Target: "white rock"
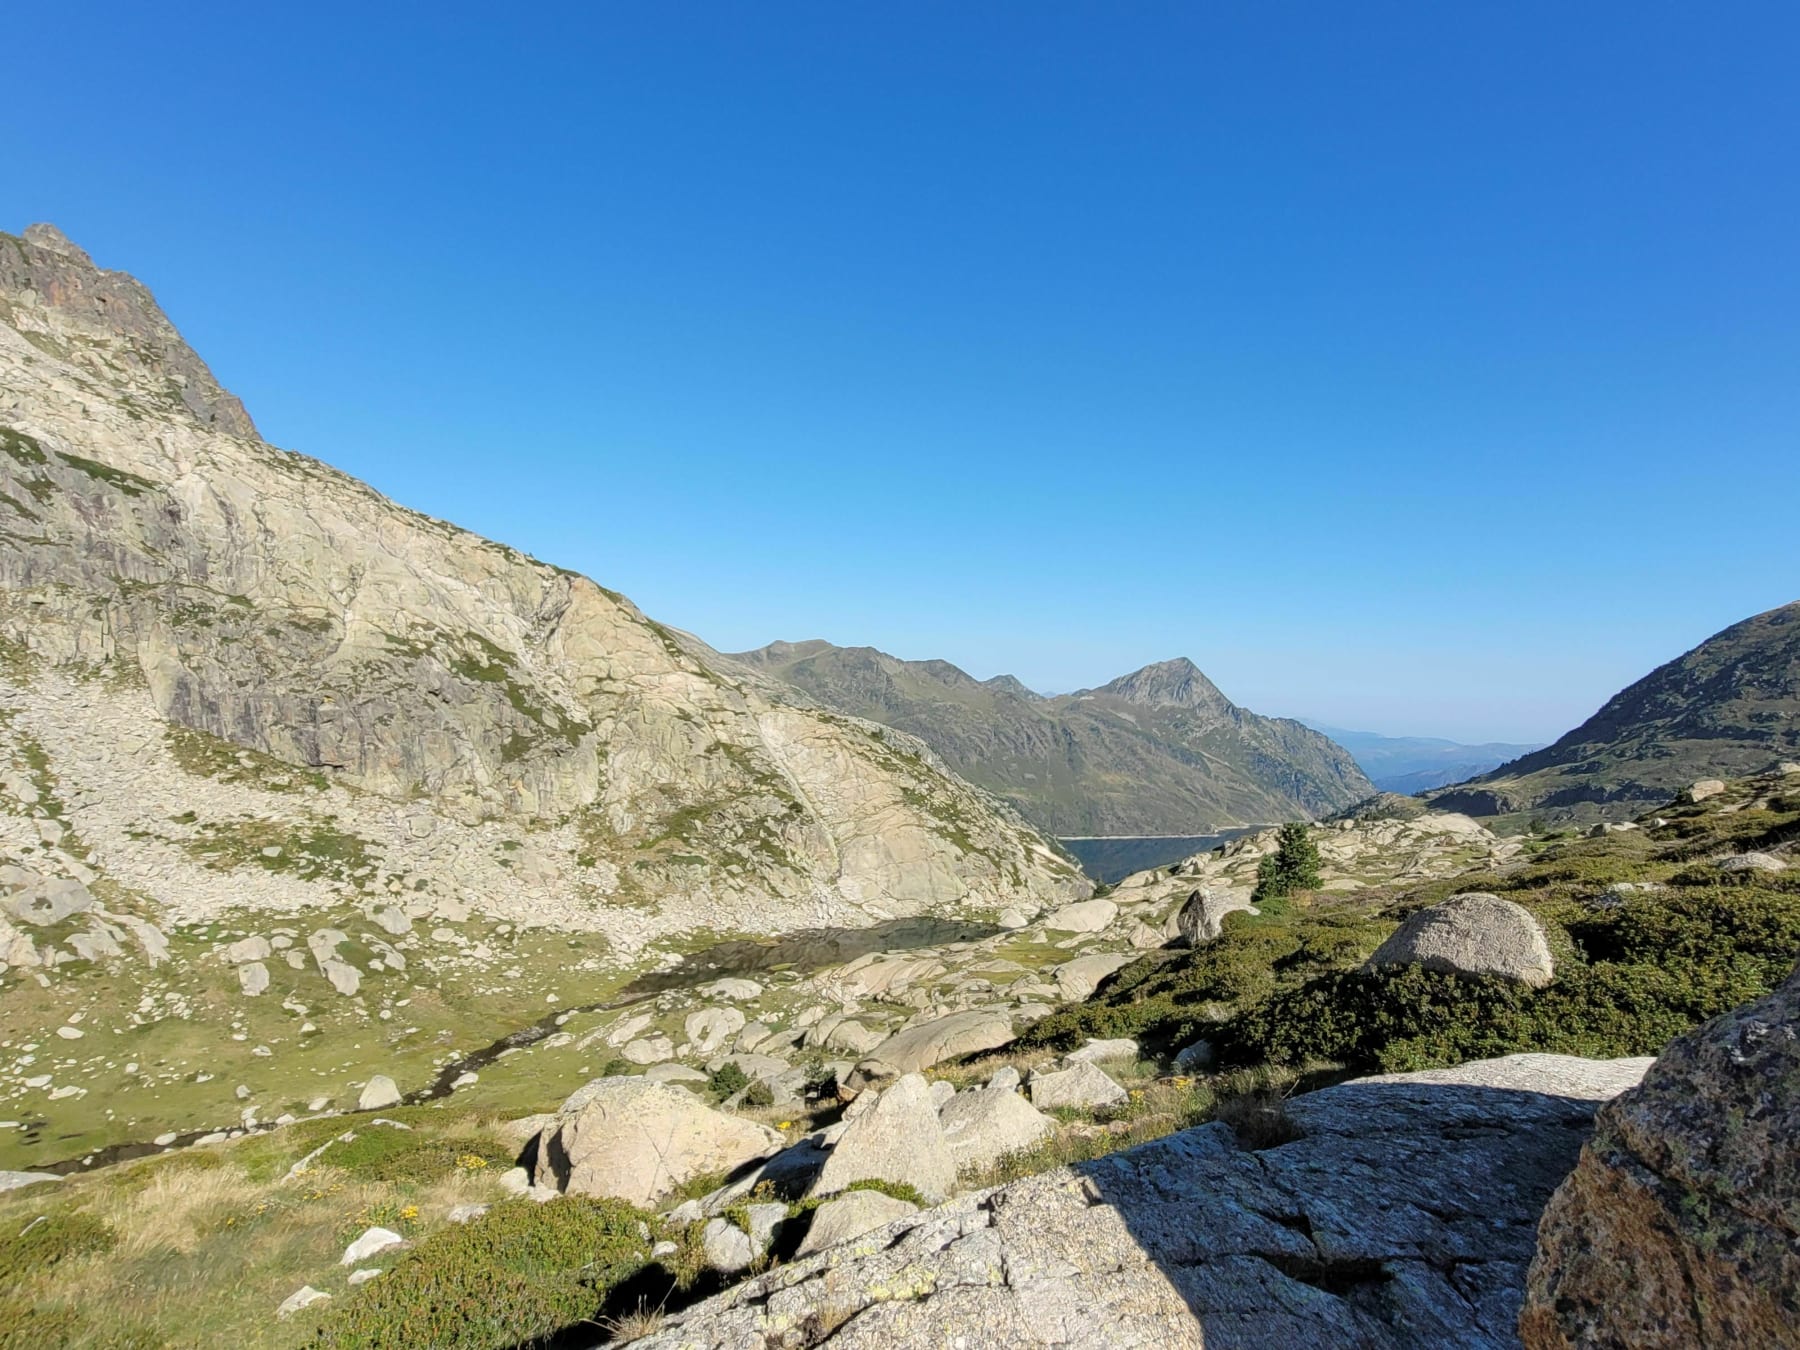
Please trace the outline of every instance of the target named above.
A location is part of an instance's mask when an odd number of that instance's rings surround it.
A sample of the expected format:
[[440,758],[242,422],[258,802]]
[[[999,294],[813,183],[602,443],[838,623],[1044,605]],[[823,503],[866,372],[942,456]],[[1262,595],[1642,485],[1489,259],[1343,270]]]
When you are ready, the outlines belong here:
[[681,1088],[632,1076],[595,1079],[570,1097],[558,1114],[558,1125],[544,1133],[535,1180],[546,1188],[556,1185],[574,1195],[609,1196],[644,1206],[693,1176],[732,1169],[778,1151],[785,1142],[779,1133],[745,1119],[713,1110]]
[[1110,900],[1099,898],[1072,903],[1058,908],[1043,920],[1044,927],[1054,931],[1074,933],[1092,933],[1101,931],[1110,925],[1117,916],[1117,905]]
[[383,1271],[378,1268],[363,1268],[352,1271],[346,1279],[347,1285],[354,1287],[359,1286],[381,1275]]
[[1069,1108],[1090,1109],[1123,1101],[1128,1095],[1123,1088],[1095,1065],[1085,1062],[1076,1062],[1065,1069],[1048,1073],[1034,1073],[1028,1085],[1032,1104],[1042,1109]]
[[1512,979],[1534,988],[1550,983],[1554,966],[1543,930],[1531,912],[1514,902],[1484,893],[1465,893],[1415,912],[1379,947],[1367,963],[1370,969],[1412,964],[1470,975],[1489,975]]
[[368,1080],[358,1097],[358,1109],[364,1111],[381,1109],[399,1104],[403,1098],[395,1081],[386,1075],[375,1075]]
[[266,965],[259,961],[240,965],[237,970],[241,991],[248,996],[257,996],[266,991],[270,984],[270,976]]
[[934,1203],[942,1200],[955,1187],[956,1165],[941,1128],[929,1085],[919,1073],[907,1073],[883,1091],[874,1106],[854,1119],[833,1148],[811,1189],[813,1195],[829,1195],[845,1189],[854,1181],[869,1179],[909,1184]]
[[1066,1002],[1078,1002],[1090,996],[1103,980],[1130,963],[1135,958],[1125,954],[1107,953],[1082,956],[1055,968],[1054,973],[1060,998]]
[[689,1015],[685,1021],[684,1028],[692,1051],[701,1056],[710,1056],[722,1047],[728,1039],[742,1029],[746,1021],[745,1015],[736,1008],[708,1008]]
[[968,1172],[984,1169],[1008,1154],[1030,1148],[1053,1131],[1055,1123],[1017,1093],[1018,1071],[1010,1069],[1008,1075],[997,1074],[985,1088],[959,1093],[941,1110],[939,1121],[959,1171]]
[[626,1044],[620,1052],[622,1057],[633,1064],[646,1065],[670,1059],[675,1053],[673,1042],[667,1036],[659,1035],[654,1037],[635,1040]]
[[63,1180],[61,1175],[43,1172],[21,1171],[0,1171],[0,1193],[7,1192],[38,1184]]
[[733,977],[726,977],[700,987],[697,991],[700,997],[732,1002],[750,1001],[761,996],[764,987],[755,981]]
[[277,1307],[277,1318],[285,1319],[306,1308],[329,1301],[330,1295],[307,1284],[292,1294]]
[[346,1248],[339,1264],[345,1266],[355,1266],[382,1252],[406,1245],[402,1235],[382,1227],[370,1227]]
[[1108,1039],[1089,1039],[1083,1046],[1063,1057],[1067,1063],[1084,1062],[1099,1063],[1111,1060],[1134,1059],[1140,1054],[1137,1041],[1128,1038]]

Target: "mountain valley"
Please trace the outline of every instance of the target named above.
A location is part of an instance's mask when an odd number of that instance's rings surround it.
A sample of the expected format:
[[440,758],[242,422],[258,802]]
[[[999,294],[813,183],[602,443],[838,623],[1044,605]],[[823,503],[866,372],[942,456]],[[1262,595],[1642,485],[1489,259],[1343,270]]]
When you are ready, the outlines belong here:
[[[1666,1344],[1708,1343],[1727,1324],[1772,1345],[1793,1328],[1789,1214],[1739,1196],[1793,1196],[1800,1074],[1792,1060],[1800,947],[1800,604],[1747,619],[1632,686],[1558,743],[1488,767],[1516,748],[1323,732],[1237,707],[1185,658],[1056,698],[933,662],[807,641],[726,656],[588,579],[400,506],[315,459],[271,446],[140,284],[41,224],[0,239],[0,1264],[0,1347],[648,1347],[773,1350],[913,1344],[1598,1346],[1635,1241],[1701,1292],[1656,1303]],[[1057,840],[1105,844],[1087,876]],[[1474,781],[1383,792],[1466,766]]]

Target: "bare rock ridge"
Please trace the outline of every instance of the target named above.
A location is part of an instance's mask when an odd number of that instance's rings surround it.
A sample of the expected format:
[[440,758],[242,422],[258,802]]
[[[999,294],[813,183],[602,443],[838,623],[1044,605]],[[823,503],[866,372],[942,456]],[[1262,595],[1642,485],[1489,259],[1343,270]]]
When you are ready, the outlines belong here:
[[1322,734],[1293,720],[1264,717],[1234,705],[1190,660],[1179,658],[1151,665],[1092,690],[1050,698],[1033,693],[1010,675],[979,681],[944,660],[904,661],[872,648],[842,648],[816,640],[778,643],[729,658],[741,667],[774,679],[822,706],[889,725],[925,740],[955,772],[1006,800],[1041,828],[1056,835],[1200,834],[1231,827],[1326,815],[1372,795],[1375,790],[1349,754]]
[[257,430],[239,400],[220,386],[208,368],[165,317],[148,289],[127,273],[96,268],[87,254],[51,224],[34,224],[19,238],[4,236],[0,246],[0,319],[37,345],[105,381],[122,368],[142,378],[169,408],[179,406],[201,423],[238,436],[254,437]]
[[1514,760],[1465,783],[1426,794],[1436,809],[1486,816],[1532,813],[1548,817],[1625,818],[1665,800],[1697,779],[1736,778],[1764,771],[1777,761],[1800,758],[1800,601],[1749,618],[1729,627],[1615,695],[1594,716],[1547,747]]
[[[6,643],[8,703],[26,710],[19,729],[49,741],[77,702],[88,708],[66,731],[67,772],[119,750],[93,727],[112,721],[195,729],[351,792],[343,815],[398,815],[367,795],[461,822],[528,820],[541,832],[530,869],[507,863],[526,896],[540,891],[545,914],[633,941],[708,914],[714,927],[759,931],[950,910],[991,913],[1019,903],[1032,910],[1079,895],[1085,884],[1058,852],[1011,812],[948,773],[928,748],[895,731],[771,698],[697,641],[651,621],[626,599],[581,577],[397,505],[317,461],[267,445],[135,279],[102,269],[50,226],[34,226],[21,237],[0,234],[0,640]],[[109,822],[122,881],[157,896],[155,842],[130,823],[116,774],[89,792]]]
[[851,1348],[902,1345],[1239,1348],[1307,1345],[1512,1347],[1537,1214],[1576,1156],[1598,1105],[1639,1080],[1649,1060],[1591,1061],[1555,1055],[1520,1055],[1442,1070],[1361,1080],[1292,1099],[1287,1109],[1299,1138],[1260,1150],[1220,1122],[903,1217],[854,1243],[801,1258],[682,1312],[637,1345],[654,1350],[774,1350],[823,1344]]

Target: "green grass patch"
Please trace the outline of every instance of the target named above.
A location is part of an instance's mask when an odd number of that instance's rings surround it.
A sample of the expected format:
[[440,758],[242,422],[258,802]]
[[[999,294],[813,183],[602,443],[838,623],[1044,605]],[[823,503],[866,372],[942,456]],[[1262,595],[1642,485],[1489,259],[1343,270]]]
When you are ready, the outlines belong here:
[[655,1225],[655,1219],[621,1202],[567,1197],[543,1204],[523,1199],[500,1203],[478,1222],[441,1229],[399,1258],[381,1279],[368,1283],[328,1309],[318,1327],[318,1344],[350,1350],[379,1346],[389,1350],[489,1350],[524,1345],[581,1322],[598,1319],[615,1289],[647,1266],[649,1243],[641,1235],[640,1224]]

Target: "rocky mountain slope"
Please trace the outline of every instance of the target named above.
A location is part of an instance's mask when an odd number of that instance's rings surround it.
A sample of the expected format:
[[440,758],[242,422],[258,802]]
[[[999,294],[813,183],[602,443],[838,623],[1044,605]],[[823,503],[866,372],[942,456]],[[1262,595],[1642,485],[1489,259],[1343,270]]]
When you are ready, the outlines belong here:
[[[1538,1213],[1587,1134],[1595,1106],[1634,1081],[1669,1038],[1780,983],[1800,946],[1800,771],[1745,780],[1650,813],[1633,828],[1502,840],[1470,820],[1391,800],[1315,830],[1321,886],[1247,907],[1240,895],[1278,839],[1270,830],[1035,918],[1013,913],[996,932],[887,930],[862,949],[824,934],[710,947],[636,982],[627,1001],[557,1012],[433,1100],[396,1106],[380,1078],[347,1097],[342,1054],[271,1040],[270,1081],[246,1074],[250,1125],[121,1166],[75,1166],[65,1179],[0,1174],[0,1258],[21,1276],[0,1300],[0,1343],[261,1344],[503,1349],[567,1328],[559,1342],[801,1346],[918,1339],[1016,1344],[1268,1344],[1302,1340],[1511,1345]],[[85,1082],[90,1063],[151,1042],[85,1014],[56,1045],[7,1037],[0,1072],[10,1102]],[[455,979],[436,942],[415,934],[393,940],[423,988],[381,1010],[428,1027],[433,987]],[[1735,1188],[1749,1152],[1732,1143],[1728,1165],[1666,1179]],[[107,1088],[120,1116],[136,1108],[154,1061]],[[341,1092],[268,1121],[313,1076]],[[1792,1037],[1760,1016],[1743,1023],[1777,1059]],[[1697,1241],[1720,1226],[1670,1191]],[[253,963],[260,949],[235,943],[212,960]],[[1611,1256],[1603,1251],[1578,1281],[1603,1285]],[[61,892],[31,891],[18,906],[52,909]],[[163,1290],[156,1299],[108,1298],[120,1286]]]
[[842,648],[811,641],[776,644],[732,658],[797,688],[824,706],[899,728],[925,741],[959,774],[1012,803],[1029,819],[1053,835],[1183,835],[1325,815],[1375,791],[1349,754],[1327,738],[1295,721],[1259,716],[1232,703],[1186,658],[1157,663],[1096,689],[1055,697],[1038,696],[1008,675],[980,682],[944,661],[904,661],[870,648]]
[[[0,881],[6,891],[0,998],[9,1032],[158,1027],[131,1069],[166,1060],[142,1119],[230,1102],[229,1083],[198,1092],[192,1053],[169,1019],[230,1024],[248,1041],[222,1058],[294,1042],[301,1021],[329,1043],[389,1018],[417,1064],[442,1053],[428,1039],[497,1031],[534,999],[597,997],[659,957],[652,944],[694,946],[708,935],[861,926],[913,916],[1029,915],[1087,892],[1073,864],[1009,810],[946,771],[928,747],[897,731],[787,700],[593,582],[399,506],[318,461],[269,446],[135,280],[100,268],[52,227],[0,236]],[[39,1129],[74,1140],[127,1129],[76,1098],[31,1107]],[[259,955],[225,958],[234,941]]]
[[1775,761],[1800,759],[1800,601],[1734,624],[1615,695],[1596,715],[1549,746],[1465,783],[1428,795],[1439,808],[1479,816],[1625,819],[1698,779],[1735,777],[1766,769]]

